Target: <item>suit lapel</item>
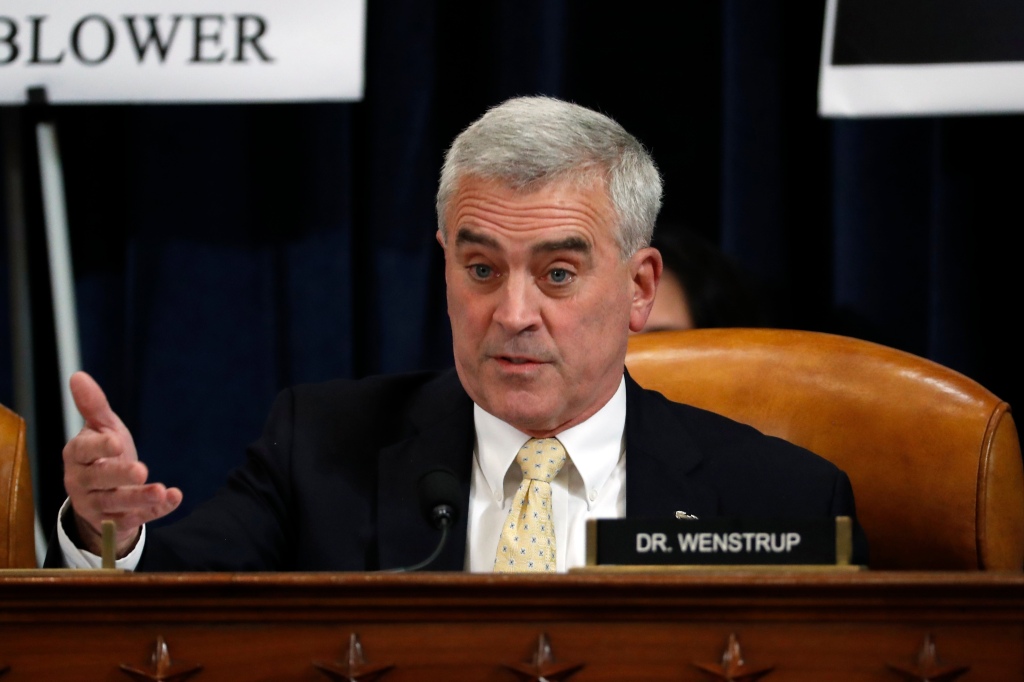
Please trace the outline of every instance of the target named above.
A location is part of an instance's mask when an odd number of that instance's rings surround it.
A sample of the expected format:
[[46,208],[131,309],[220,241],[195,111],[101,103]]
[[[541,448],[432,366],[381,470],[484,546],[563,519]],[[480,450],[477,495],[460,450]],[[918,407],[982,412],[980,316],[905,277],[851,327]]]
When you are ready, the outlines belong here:
[[462,571],[464,564],[474,432],[471,402],[460,385],[456,374],[453,370],[423,389],[410,409],[410,436],[381,450],[378,459],[378,516],[380,569],[410,566],[421,562],[433,553],[442,534],[428,522],[421,509],[417,486],[422,476],[437,468],[447,468],[456,476],[463,497],[456,522],[450,529],[443,553],[429,566],[428,570]]
[[701,468],[705,455],[669,402],[659,394],[642,389],[627,373],[626,457],[627,477],[627,516],[639,518],[674,518],[675,511],[682,511],[700,518],[711,518],[718,515],[719,504],[718,496],[713,487],[701,483]]
[[[458,480],[463,499],[456,523],[450,530],[444,551],[428,569],[438,571],[460,571],[464,569],[474,433],[472,405],[453,370],[423,389],[410,410],[410,435],[380,451],[378,459],[378,502],[379,558],[381,569],[410,566],[422,561],[435,550],[441,534],[426,519],[420,507],[417,486],[420,477],[439,467],[451,469]],[[713,487],[701,482],[701,466],[705,455],[678,414],[661,395],[643,389],[627,375],[626,456],[627,468],[627,513],[628,517],[673,518],[677,510],[708,519],[719,515],[719,498]]]

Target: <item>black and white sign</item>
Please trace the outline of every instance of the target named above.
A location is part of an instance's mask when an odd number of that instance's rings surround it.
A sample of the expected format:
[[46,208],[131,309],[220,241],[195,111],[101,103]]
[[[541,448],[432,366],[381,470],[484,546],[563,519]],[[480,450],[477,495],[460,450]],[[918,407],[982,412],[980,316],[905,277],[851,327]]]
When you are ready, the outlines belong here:
[[588,548],[593,565],[646,566],[670,565],[832,565],[848,562],[850,548],[837,551],[837,522],[828,518],[798,519],[755,519],[721,518],[704,520],[645,519],[626,518],[590,521],[588,543],[595,545]]
[[1024,111],[1024,3],[1012,0],[828,0],[823,38],[819,87],[819,113],[824,116],[887,116],[943,114],[1007,113]]
[[28,87],[44,86],[52,103],[307,101],[362,99],[364,78],[365,0],[56,0],[5,0],[0,6],[0,104],[25,103]]

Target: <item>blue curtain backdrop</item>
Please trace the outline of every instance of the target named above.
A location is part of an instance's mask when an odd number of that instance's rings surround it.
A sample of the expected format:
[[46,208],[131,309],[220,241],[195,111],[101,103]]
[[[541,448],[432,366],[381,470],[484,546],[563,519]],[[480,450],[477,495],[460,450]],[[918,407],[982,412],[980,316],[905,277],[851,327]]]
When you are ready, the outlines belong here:
[[[275,392],[292,383],[450,365],[441,252],[434,239],[433,193],[444,149],[454,135],[490,105],[517,94],[553,94],[603,111],[618,119],[651,149],[666,179],[665,222],[692,227],[720,246],[757,281],[777,326],[840,332],[874,340],[934,359],[974,378],[1011,403],[1024,402],[1015,318],[1022,288],[1013,232],[1019,231],[1024,173],[1024,119],[1019,116],[930,117],[895,120],[822,120],[815,112],[824,2],[795,3],[778,0],[711,0],[659,5],[571,0],[464,1],[374,0],[368,4],[366,98],[354,104],[51,107],[63,150],[85,370],[93,372],[130,428],[154,479],[184,488],[186,510],[212,493],[258,432]],[[62,500],[60,453],[63,441],[37,190],[29,188],[39,440],[44,465],[40,509],[47,523]],[[23,112],[26,178],[34,178],[30,124],[36,113]],[[0,367],[0,401],[11,405],[11,369]],[[9,358],[9,333],[3,333],[0,348]],[[5,295],[0,325],[10,324]]]

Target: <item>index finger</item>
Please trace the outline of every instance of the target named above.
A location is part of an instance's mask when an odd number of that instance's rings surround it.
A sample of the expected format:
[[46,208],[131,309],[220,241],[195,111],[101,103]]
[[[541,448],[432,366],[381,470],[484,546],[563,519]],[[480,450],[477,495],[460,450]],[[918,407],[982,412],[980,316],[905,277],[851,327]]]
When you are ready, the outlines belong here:
[[76,406],[85,421],[87,426],[95,429],[108,428],[117,428],[121,426],[121,421],[113,411],[103,391],[95,380],[87,373],[80,371],[72,375],[69,382],[72,396]]

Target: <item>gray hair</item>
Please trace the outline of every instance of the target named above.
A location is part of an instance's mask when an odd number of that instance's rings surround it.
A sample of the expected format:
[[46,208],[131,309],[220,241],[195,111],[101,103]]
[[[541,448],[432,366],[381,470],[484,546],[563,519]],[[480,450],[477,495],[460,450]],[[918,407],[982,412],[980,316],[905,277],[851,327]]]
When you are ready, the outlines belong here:
[[438,227],[446,239],[445,215],[461,178],[471,176],[486,180],[495,180],[514,190],[530,191],[567,179],[584,184],[599,179],[605,184],[619,221],[617,239],[623,256],[628,257],[649,244],[661,204],[662,180],[652,158],[639,141],[611,118],[581,106],[548,97],[519,97],[493,107],[456,137],[447,153],[441,173],[436,203]]

